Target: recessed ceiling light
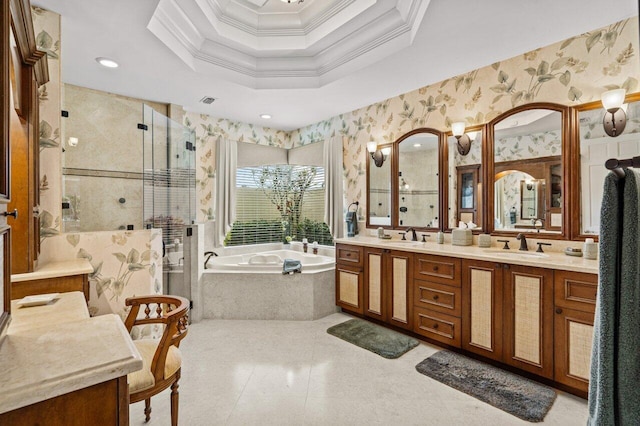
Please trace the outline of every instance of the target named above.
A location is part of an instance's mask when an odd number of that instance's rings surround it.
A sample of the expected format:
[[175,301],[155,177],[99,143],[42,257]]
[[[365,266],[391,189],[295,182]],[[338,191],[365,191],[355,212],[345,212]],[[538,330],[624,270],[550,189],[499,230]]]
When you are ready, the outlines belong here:
[[417,148],[421,147],[421,144],[420,143],[416,143],[412,146]]
[[120,65],[118,63],[111,59],[103,57],[97,57],[95,60],[101,65],[110,68],[116,68]]
[[263,119],[270,119],[273,117],[269,114],[262,114],[259,116]]

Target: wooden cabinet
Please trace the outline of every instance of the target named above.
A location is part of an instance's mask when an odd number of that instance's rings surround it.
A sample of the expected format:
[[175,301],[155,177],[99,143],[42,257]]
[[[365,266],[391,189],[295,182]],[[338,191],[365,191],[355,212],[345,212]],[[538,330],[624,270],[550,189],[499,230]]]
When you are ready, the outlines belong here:
[[97,384],[83,389],[68,393],[8,412],[0,414],[0,424],[11,425],[50,425],[81,426],[89,424],[112,425],[129,425],[129,397],[127,375]]
[[464,260],[463,265],[463,348],[488,358],[494,359],[544,377],[553,378],[553,271],[539,268],[534,268],[491,262]]
[[556,271],[554,279],[554,302],[555,306],[554,323],[554,380],[559,383],[565,384],[586,394],[588,388],[591,358],[591,350],[593,335],[593,328],[598,278],[597,275],[563,271]]
[[363,314],[363,286],[362,247],[338,244],[336,246],[336,267],[335,271],[336,277],[336,305],[347,311],[359,314]]
[[39,294],[52,293],[57,293],[78,291],[83,293],[87,302],[89,299],[89,283],[87,274],[74,275],[51,278],[12,282],[11,287],[11,300],[20,299],[26,296]]
[[412,296],[411,287],[413,271],[413,254],[407,252],[374,248],[364,248],[364,294],[365,298],[364,309],[364,314],[396,326],[407,329],[411,329],[412,311]]
[[462,301],[461,280],[461,259],[421,254],[416,254],[415,259],[413,290],[414,314],[413,319],[414,323],[413,331],[421,335],[454,347],[461,347],[462,323],[461,319]]

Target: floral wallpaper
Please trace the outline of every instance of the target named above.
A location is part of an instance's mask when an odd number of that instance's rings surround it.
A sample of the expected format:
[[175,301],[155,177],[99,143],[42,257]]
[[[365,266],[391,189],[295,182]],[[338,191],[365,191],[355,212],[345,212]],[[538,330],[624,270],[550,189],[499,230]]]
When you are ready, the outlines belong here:
[[336,134],[346,136],[344,163],[345,183],[345,197],[348,202],[359,200],[363,207],[366,195],[365,162],[367,158],[365,146],[368,141],[389,142],[417,127],[430,127],[449,132],[452,122],[463,120],[469,125],[483,124],[516,106],[534,102],[552,102],[571,106],[598,100],[603,91],[621,87],[632,93],[637,91],[640,77],[640,63],[637,58],[638,46],[638,18],[634,17],[482,68],[416,90],[291,132],[292,147],[326,139]]
[[215,181],[215,142],[220,136],[234,141],[286,148],[291,148],[290,136],[289,132],[237,122],[226,119],[215,118],[208,115],[186,112],[183,119],[183,124],[195,135],[196,145],[196,178],[197,200],[196,222],[203,222],[214,219]]
[[127,297],[162,293],[162,246],[161,229],[134,231],[116,231],[69,233],[48,238],[49,250],[43,254],[43,262],[70,260],[76,258],[86,258],[92,264],[93,272],[89,275],[90,283],[90,293],[89,308],[91,315],[101,315],[111,313],[119,314],[124,320],[127,312],[123,303]]
[[38,89],[40,105],[40,137],[39,141],[40,151],[40,237],[42,241],[61,232],[61,201],[62,197],[61,168],[62,145],[61,134],[61,82],[60,61],[61,49],[60,38],[61,32],[60,15],[37,7],[32,7],[32,14],[37,47],[47,54],[50,81]]
[[529,158],[535,158],[562,155],[562,143],[561,130],[558,130],[511,137],[498,138],[495,142],[494,152],[495,158],[495,163]]
[[[360,201],[360,215],[365,216],[366,186],[365,167],[367,159],[366,146],[367,141],[391,142],[407,132],[418,127],[430,127],[449,132],[452,122],[464,120],[468,126],[483,124],[517,106],[534,102],[551,102],[571,106],[598,100],[603,91],[621,87],[632,93],[637,91],[640,77],[640,65],[637,59],[638,45],[638,18],[634,17],[488,66],[383,101],[291,132],[283,132],[187,112],[184,122],[196,135],[199,150],[198,157],[199,221],[213,218],[212,207],[215,197],[213,186],[215,164],[213,142],[220,135],[240,141],[286,147],[295,147],[326,140],[339,134],[345,140],[344,154],[345,202]],[[500,154],[504,160],[522,158],[529,149],[536,149],[542,155],[555,155],[554,134],[539,135],[534,148],[523,141],[515,147],[501,149]],[[457,164],[477,164],[480,160],[480,144],[473,144],[471,154]]]

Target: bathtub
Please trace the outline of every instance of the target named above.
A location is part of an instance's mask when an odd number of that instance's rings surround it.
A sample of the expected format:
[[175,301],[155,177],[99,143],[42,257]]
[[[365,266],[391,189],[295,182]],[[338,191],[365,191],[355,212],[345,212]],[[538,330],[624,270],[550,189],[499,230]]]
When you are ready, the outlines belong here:
[[[332,248],[323,248],[318,256],[297,250],[268,247],[266,251],[258,246],[248,252],[236,253],[210,258],[201,280],[202,318],[219,319],[286,320],[315,320],[336,312],[335,297],[335,259]],[[282,263],[283,259],[293,259],[302,261],[302,273],[282,275]]]
[[272,250],[253,253],[214,257],[210,259],[206,266],[207,270],[216,271],[234,272],[269,273],[282,273],[284,259],[292,259],[302,261],[302,274],[320,272],[330,270],[334,270],[335,264],[335,258],[330,256],[316,255],[309,253],[300,252],[288,249]]

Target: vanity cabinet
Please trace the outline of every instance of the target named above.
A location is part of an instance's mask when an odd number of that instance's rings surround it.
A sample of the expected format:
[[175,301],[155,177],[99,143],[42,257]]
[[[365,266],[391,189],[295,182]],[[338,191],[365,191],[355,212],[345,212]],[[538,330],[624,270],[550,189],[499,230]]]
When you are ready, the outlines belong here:
[[465,350],[502,362],[547,378],[553,378],[553,279],[553,271],[539,268],[533,268],[500,263],[469,260],[463,260],[463,339],[462,346]]
[[454,347],[461,347],[462,320],[461,260],[453,258],[420,254],[415,254],[415,263],[413,288],[414,314],[413,318],[414,324],[413,331],[421,335]]
[[413,271],[413,253],[379,248],[364,248],[364,315],[371,317],[404,329],[411,329],[412,311],[412,296],[411,287]]
[[363,314],[363,264],[362,260],[363,256],[363,249],[360,247],[341,244],[336,244],[336,266],[335,270],[336,290],[336,305],[341,307],[343,310],[359,314]]
[[554,380],[586,393],[588,389],[590,370],[594,318],[596,299],[598,276],[594,274],[560,271],[556,271],[554,279],[554,302],[555,306],[554,325]]

